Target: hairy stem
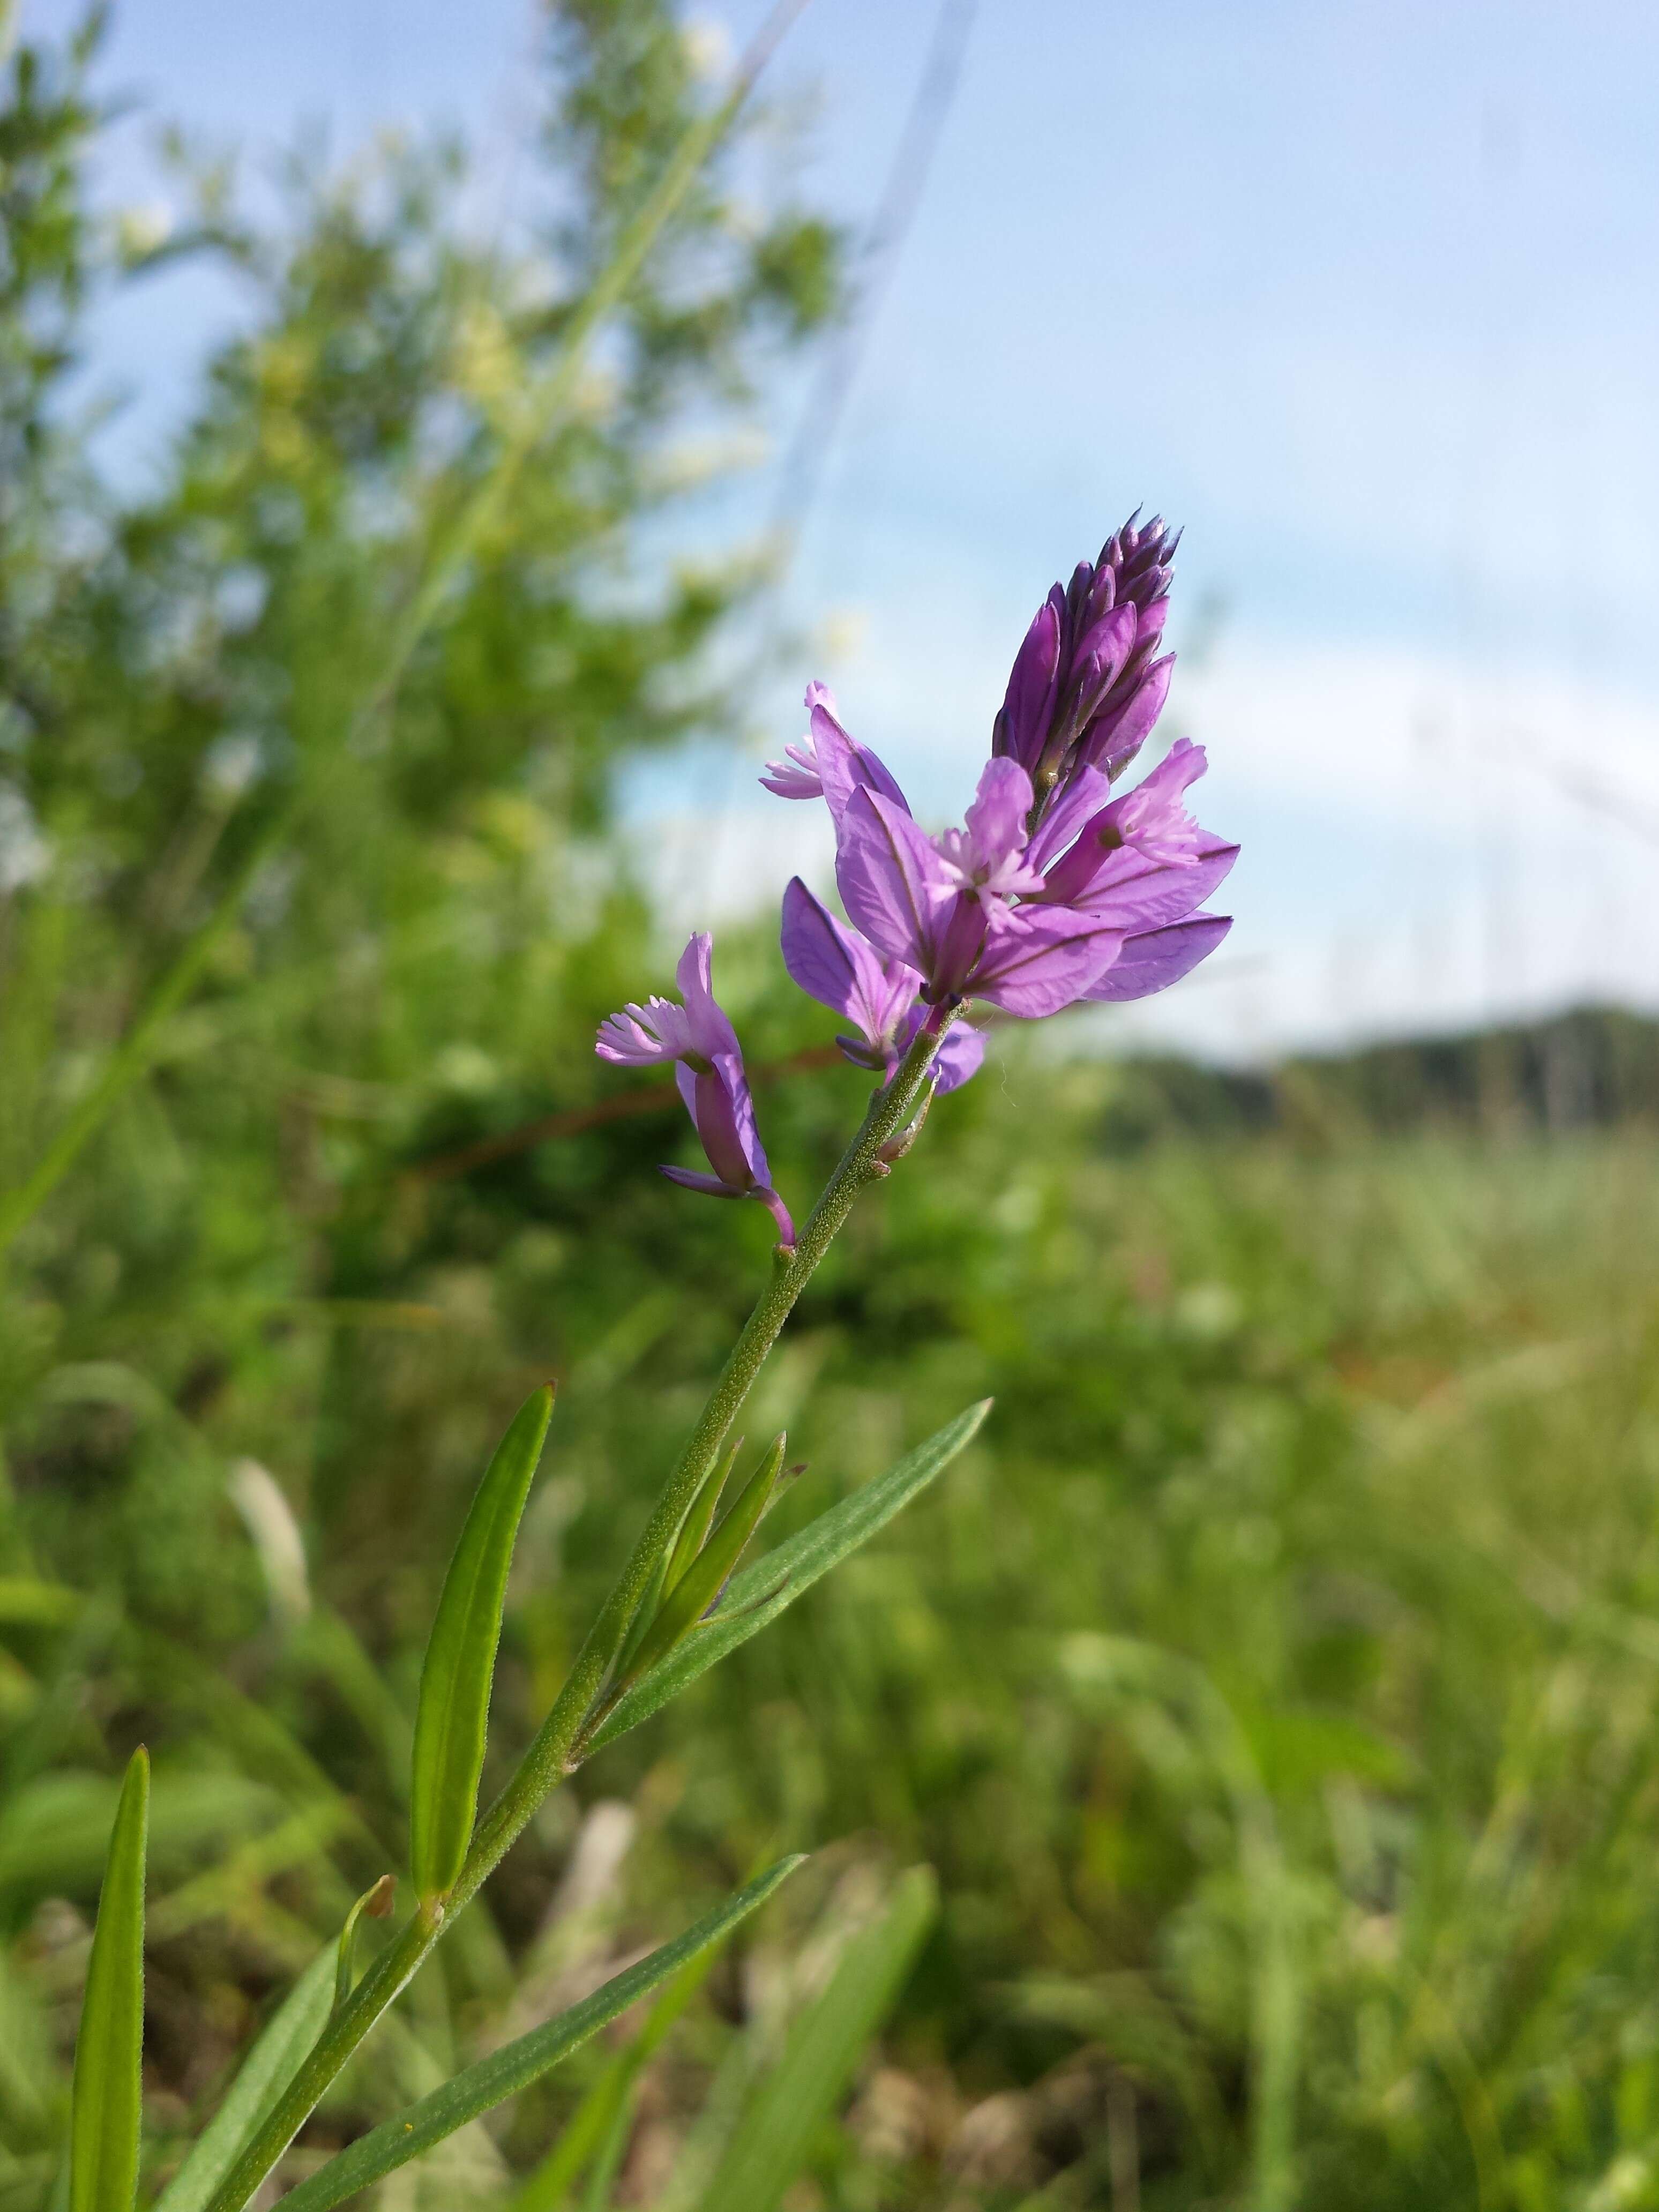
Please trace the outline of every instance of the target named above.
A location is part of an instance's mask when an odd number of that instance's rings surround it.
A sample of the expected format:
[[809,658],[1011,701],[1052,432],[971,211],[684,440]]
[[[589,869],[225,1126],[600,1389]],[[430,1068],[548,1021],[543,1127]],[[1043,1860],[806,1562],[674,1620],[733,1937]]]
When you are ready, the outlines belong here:
[[801,1291],[851,1211],[860,1189],[886,1172],[878,1155],[908,1125],[927,1092],[933,1060],[951,1014],[940,1008],[918,1033],[890,1082],[879,1091],[816,1203],[793,1249],[775,1250],[770,1274],[621,1575],[594,1621],[557,1698],[514,1774],[477,1826],[456,1886],[441,1905],[422,1905],[331,2019],[309,2056],[210,2203],[207,2212],[240,2212],[328,2087],[425,1959],[454,1915],[469,1902],[546,1797],[581,1762],[584,1734],[612,1663],[663,1550],[671,1543]]

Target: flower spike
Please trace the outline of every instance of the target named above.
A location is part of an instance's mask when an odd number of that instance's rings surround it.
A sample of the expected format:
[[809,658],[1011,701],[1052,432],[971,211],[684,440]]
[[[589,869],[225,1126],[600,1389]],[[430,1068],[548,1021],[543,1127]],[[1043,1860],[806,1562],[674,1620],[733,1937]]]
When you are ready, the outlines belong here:
[[1127,768],[1143,745],[1167,697],[1174,657],[1158,656],[1179,532],[1168,532],[1159,516],[1141,526],[1133,515],[1103,546],[1097,562],[1079,564],[1068,588],[1055,584],[1023,641],[993,732],[993,754],[1018,761],[1031,776],[1039,805],[1085,765],[1115,778]]

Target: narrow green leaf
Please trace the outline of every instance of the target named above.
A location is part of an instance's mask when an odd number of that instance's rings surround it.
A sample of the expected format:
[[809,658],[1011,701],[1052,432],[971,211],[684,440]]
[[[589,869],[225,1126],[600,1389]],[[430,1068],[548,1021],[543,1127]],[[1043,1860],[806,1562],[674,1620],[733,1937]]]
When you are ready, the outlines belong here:
[[579,2172],[599,2153],[597,2172],[603,2170],[608,2152],[619,2134],[625,2140],[640,2075],[699,1990],[713,1966],[717,1951],[711,1946],[682,1968],[658,1997],[639,2033],[615,2054],[564,2127],[556,2143],[510,2201],[507,2212],[561,2212]]
[[353,2142],[283,2198],[283,2212],[327,2212],[537,2081],[603,2027],[679,1971],[690,1959],[722,1939],[763,1904],[803,1860],[797,1856],[780,1863],[678,1938],[602,1986],[594,1995],[462,2072],[441,2088]]
[[423,1902],[445,1896],[460,1871],[473,1828],[485,1747],[489,1706],[510,1562],[516,1534],[550,1419],[553,1389],[544,1385],[522,1407],[489,1463],[471,1506],[444,1584],[423,1666],[411,1765],[410,1860],[416,1893]]
[[70,2139],[70,2212],[131,2212],[136,2195],[142,2116],[141,2071],[143,2018],[144,1876],[147,1839],[149,1772],[148,1754],[141,1746],[130,1762],[112,1831],[87,1980],[74,2066]]
[[667,1584],[671,1561],[668,1550],[661,1552],[615,1662],[614,1674],[617,1680],[627,1680],[632,1669],[635,1657],[656,1617]]
[[355,1983],[356,1937],[360,1917],[380,1919],[388,1917],[392,1909],[396,1884],[394,1876],[385,1874],[354,1903],[347,1917],[337,1945],[337,1965],[333,1999],[336,2010],[349,1998]]
[[969,1408],[895,1466],[734,1577],[718,1612],[627,1689],[585,1747],[591,1753],[645,1720],[722,1657],[769,1624],[811,1585],[875,1534],[936,1477],[975,1435],[990,1409],[988,1399]]
[[642,1675],[674,1649],[719,1596],[771,1499],[781,1470],[787,1438],[781,1434],[770,1447],[759,1468],[703,1547],[670,1590],[657,1617],[632,1662],[632,1672]]
[[666,1588],[673,1589],[705,1545],[722,1493],[741,1450],[743,1439],[738,1437],[722,1461],[719,1461],[693,1501],[671,1555],[667,1571]]
[[659,1558],[649,1583],[614,1664],[613,1680],[624,1683],[639,1672],[638,1656],[647,1635],[657,1620],[665,1597],[682,1578],[686,1568],[702,1548],[720,1496],[741,1449],[741,1437],[711,1472],[692,1502],[675,1543]]
[[739,2123],[702,2202],[701,2212],[773,2212],[806,2160],[823,2126],[830,2118],[860,2057],[902,1990],[937,1910],[937,1886],[931,1869],[921,1866],[902,1875],[882,1917],[849,1942],[826,1989],[792,2027],[778,2062]]
[[338,1943],[330,1942],[314,1958],[251,2049],[215,2115],[154,2207],[154,2212],[203,2212],[219,2185],[314,2045],[330,2014],[336,1983]]

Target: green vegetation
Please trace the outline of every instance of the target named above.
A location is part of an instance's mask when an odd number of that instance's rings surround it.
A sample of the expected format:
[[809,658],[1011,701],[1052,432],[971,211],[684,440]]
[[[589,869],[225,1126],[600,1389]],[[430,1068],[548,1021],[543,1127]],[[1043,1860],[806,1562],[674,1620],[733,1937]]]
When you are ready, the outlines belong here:
[[[741,556],[665,575],[646,540],[699,450],[835,305],[836,242],[806,211],[751,203],[761,111],[696,186],[617,317],[572,411],[535,443],[392,686],[363,690],[621,235],[708,99],[656,0],[593,0],[551,18],[545,179],[558,230],[486,255],[453,222],[453,157],[409,152],[337,177],[299,168],[283,227],[253,234],[226,178],[198,177],[199,220],[157,249],[94,218],[82,179],[97,125],[74,56],[17,51],[0,131],[0,1183],[24,1191],[182,951],[222,911],[198,981],[76,1157],[15,1226],[0,1310],[0,2212],[68,2203],[72,2046],[123,1770],[150,1747],[144,2203],[301,1975],[293,2039],[327,2014],[341,1923],[403,1855],[423,1656],[480,1469],[529,1393],[556,1376],[559,1407],[507,1577],[481,1802],[535,1734],[765,1272],[761,1211],[687,1201],[650,1171],[689,1143],[674,1109],[606,1112],[629,1085],[592,1058],[594,1022],[672,965],[610,816],[618,764],[689,732],[744,735],[717,672],[761,573]],[[1650,1033],[1584,1023],[1573,1055],[1516,1042],[1287,1070],[1271,1085],[1037,1055],[1000,1031],[988,1075],[934,1110],[912,1159],[853,1215],[750,1402],[740,1483],[780,1428],[808,1466],[767,1519],[781,1545],[982,1395],[996,1407],[963,1456],[822,1586],[808,1539],[795,1602],[555,1796],[289,2154],[287,2180],[493,2061],[622,1974],[677,1972],[651,2011],[381,2185],[385,2206],[822,2204],[828,2208],[1583,2208],[1659,2207],[1659,1188],[1652,1172]],[[87,311],[143,251],[236,256],[262,304],[142,500],[100,482],[70,380]],[[798,1064],[761,1091],[772,1162],[790,1194],[822,1182],[865,1101],[854,1071]],[[769,922],[721,944],[721,977],[758,1066],[810,1060],[832,1024],[782,983]],[[801,1849],[813,1857],[712,1964],[684,1948],[762,1868]],[[235,2145],[175,2201],[204,2203]]]

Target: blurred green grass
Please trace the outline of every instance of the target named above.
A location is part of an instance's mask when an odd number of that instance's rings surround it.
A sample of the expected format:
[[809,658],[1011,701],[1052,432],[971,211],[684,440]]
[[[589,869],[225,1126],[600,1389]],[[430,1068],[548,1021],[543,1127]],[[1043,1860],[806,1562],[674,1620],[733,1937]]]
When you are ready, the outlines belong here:
[[[157,2174],[351,1899],[400,1868],[416,1681],[445,1561],[488,1451],[526,1390],[562,1388],[510,1593],[486,1778],[528,1739],[745,1309],[767,1228],[752,1209],[699,1206],[654,1175],[684,1133],[670,1110],[601,1119],[592,1026],[673,957],[610,816],[617,764],[688,732],[740,733],[729,680],[760,573],[739,556],[663,577],[649,532],[712,418],[746,419],[836,298],[836,240],[783,191],[757,223],[743,166],[714,171],[611,335],[606,381],[536,458],[512,511],[458,586],[373,743],[338,744],[365,657],[420,576],[421,519],[451,511],[699,92],[672,17],[650,0],[554,10],[546,174],[556,227],[509,263],[453,226],[450,156],[305,175],[276,231],[252,233],[222,178],[197,179],[198,218],[173,249],[229,255],[260,301],[141,500],[98,478],[67,380],[101,289],[125,280],[83,180],[98,118],[72,59],[27,47],[0,116],[0,1167],[15,1185],[275,810],[326,777],[328,799],[247,902],[152,1069],[14,1250],[0,1289],[0,2209],[50,2203],[65,2119],[70,2044],[120,1766],[136,1742],[155,1753],[148,2094]],[[997,1405],[970,1453],[868,1552],[556,1797],[294,2156],[295,2175],[331,2146],[675,1930],[764,1859],[798,1847],[813,1862],[647,2066],[597,2048],[380,2195],[386,2204],[506,2203],[566,2118],[623,2100],[614,2201],[693,2209],[763,2112],[769,2065],[822,2015],[838,1960],[934,1869],[939,1913],[836,2119],[816,2124],[791,2206],[1659,2206],[1659,1192],[1652,1172],[1650,1039],[1598,1029],[1623,1116],[1547,1134],[1510,1049],[1283,1072],[1270,1086],[1071,1059],[1000,1033],[986,1074],[854,1218],[755,1398],[752,1436],[786,1425],[811,1471],[780,1509],[780,1529],[815,1511],[989,1392]],[[761,1091],[767,1140],[791,1197],[811,1191],[863,1103],[852,1070],[798,1066]],[[769,924],[722,937],[721,983],[757,1063],[810,1054],[830,1024],[781,986]]]

